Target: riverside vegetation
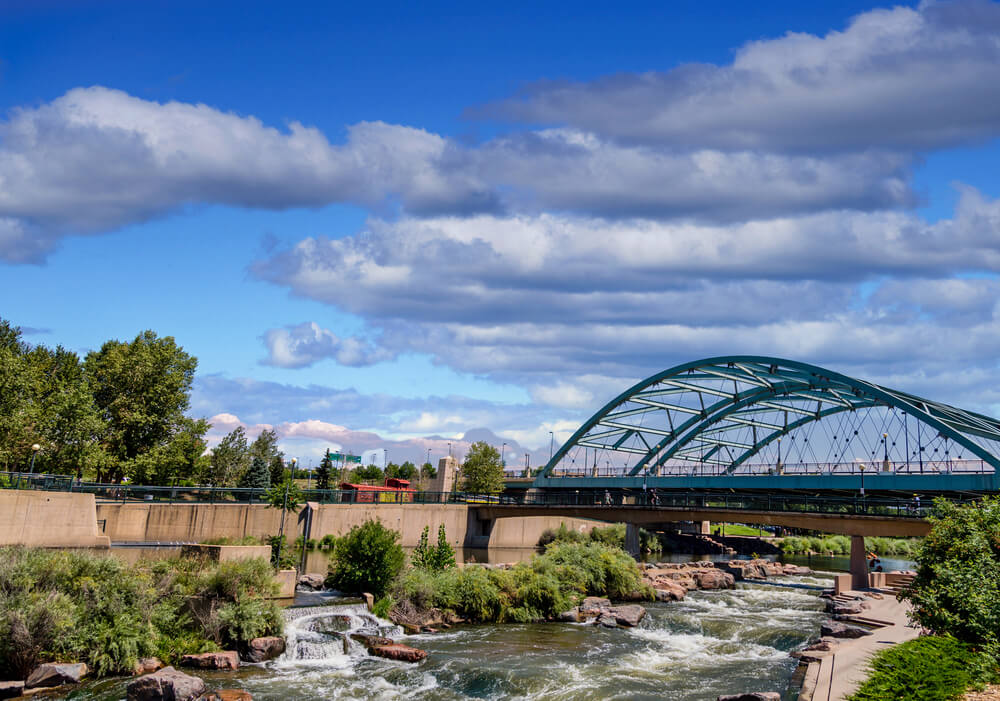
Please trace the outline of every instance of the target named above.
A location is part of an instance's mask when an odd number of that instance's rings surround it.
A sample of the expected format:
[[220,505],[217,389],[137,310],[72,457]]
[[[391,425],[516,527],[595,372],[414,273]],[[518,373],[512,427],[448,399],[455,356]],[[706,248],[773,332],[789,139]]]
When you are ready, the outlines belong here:
[[898,597],[913,603],[912,619],[931,634],[881,652],[873,658],[868,679],[852,697],[850,701],[871,701],[888,698],[913,699],[917,701],[946,701],[960,698],[969,687],[977,688],[1000,679],[1000,498],[988,498],[976,503],[960,506],[938,499],[930,516],[931,532],[916,546],[914,554],[918,567],[914,583]]
[[351,592],[367,591],[378,597],[375,612],[402,624],[411,624],[432,615],[455,621],[483,623],[523,622],[549,620],[577,605],[586,595],[620,599],[626,597],[652,598],[652,590],[642,582],[641,573],[635,561],[618,547],[597,541],[579,542],[555,540],[546,547],[545,552],[508,569],[455,566],[454,555],[441,529],[437,546],[431,546],[425,533],[409,567],[404,569],[404,554],[398,542],[399,535],[375,520],[354,528],[338,541],[327,579],[328,586]]
[[251,638],[282,633],[283,621],[277,606],[270,598],[278,593],[270,563],[263,559],[217,562],[189,559],[145,561],[132,565],[112,556],[78,552],[0,547],[0,679],[23,679],[42,662],[85,662],[97,676],[130,674],[140,658],[155,656],[169,664],[186,654],[243,648]]

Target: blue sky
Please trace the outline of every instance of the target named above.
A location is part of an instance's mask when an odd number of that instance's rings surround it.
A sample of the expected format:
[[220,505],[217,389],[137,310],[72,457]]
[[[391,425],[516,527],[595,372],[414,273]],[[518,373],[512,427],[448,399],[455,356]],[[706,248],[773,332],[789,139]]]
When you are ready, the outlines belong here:
[[175,338],[201,361],[192,412],[214,418],[213,438],[237,425],[277,427],[285,449],[308,460],[327,447],[391,451],[412,458],[482,426],[521,450],[547,452],[550,431],[564,439],[586,416],[631,382],[683,360],[752,351],[806,360],[993,414],[998,408],[1000,189],[1000,3],[967,0],[942,3],[629,3],[609,16],[606,4],[356,4],[143,2],[0,2],[0,315],[36,332],[28,340],[88,351],[108,338],[130,338],[146,327]]

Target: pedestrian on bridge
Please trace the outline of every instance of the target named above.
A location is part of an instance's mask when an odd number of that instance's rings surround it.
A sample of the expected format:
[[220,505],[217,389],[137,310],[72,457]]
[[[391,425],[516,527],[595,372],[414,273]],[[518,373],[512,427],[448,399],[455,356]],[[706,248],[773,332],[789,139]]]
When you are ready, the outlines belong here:
[[604,498],[604,504],[607,505],[611,505],[612,501],[610,491],[606,489],[605,491]]

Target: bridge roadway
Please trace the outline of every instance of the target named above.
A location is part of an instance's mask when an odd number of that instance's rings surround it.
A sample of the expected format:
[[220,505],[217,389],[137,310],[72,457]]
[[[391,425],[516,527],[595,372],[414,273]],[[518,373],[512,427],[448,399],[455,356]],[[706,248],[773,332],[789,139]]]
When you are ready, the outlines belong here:
[[825,513],[804,511],[727,508],[723,506],[694,505],[664,506],[642,505],[564,504],[497,503],[480,505],[476,509],[478,518],[484,522],[502,518],[537,516],[559,516],[627,523],[645,527],[685,521],[736,522],[758,525],[769,525],[853,536],[882,537],[918,537],[927,535],[931,525],[924,519],[916,515],[853,513]]

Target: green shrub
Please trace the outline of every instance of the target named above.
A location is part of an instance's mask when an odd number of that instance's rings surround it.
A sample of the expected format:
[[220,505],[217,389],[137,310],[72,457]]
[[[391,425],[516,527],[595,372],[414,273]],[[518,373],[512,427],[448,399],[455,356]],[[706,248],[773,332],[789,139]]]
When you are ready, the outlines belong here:
[[594,527],[590,532],[590,540],[597,543],[619,548],[624,548],[627,528],[625,523],[611,525],[606,527]]
[[585,534],[574,530],[568,529],[564,523],[560,523],[559,529],[545,529],[539,539],[538,544],[540,547],[544,547],[554,542],[585,542],[589,537]]
[[329,550],[335,548],[338,539],[336,535],[331,534],[327,534],[321,539],[319,543],[319,547],[324,550]]
[[[274,593],[277,586],[266,560],[216,563],[192,559],[166,560],[129,565],[112,556],[19,548],[0,548],[0,676],[23,677],[39,662],[73,660],[87,663],[97,675],[129,673],[139,658],[155,654],[169,664],[183,654],[217,649],[218,643],[240,645],[249,635],[281,633],[282,621],[274,603],[263,598]],[[201,618],[192,614],[191,601],[200,602]]]
[[874,656],[869,664],[869,677],[847,701],[883,701],[887,699],[905,699],[915,701],[947,701],[960,698],[968,688],[992,680],[992,660],[951,636],[925,636],[882,650]]
[[1000,498],[988,498],[974,504],[960,506],[938,499],[930,518],[932,529],[916,550],[917,574],[911,586],[899,596],[913,603],[912,617],[922,626],[939,634],[949,634],[962,641],[978,647],[1000,648]]
[[326,580],[327,586],[348,592],[369,592],[378,597],[382,596],[402,569],[405,561],[405,555],[398,543],[399,533],[386,528],[378,521],[370,520],[359,526],[353,527],[347,535],[338,540]]

